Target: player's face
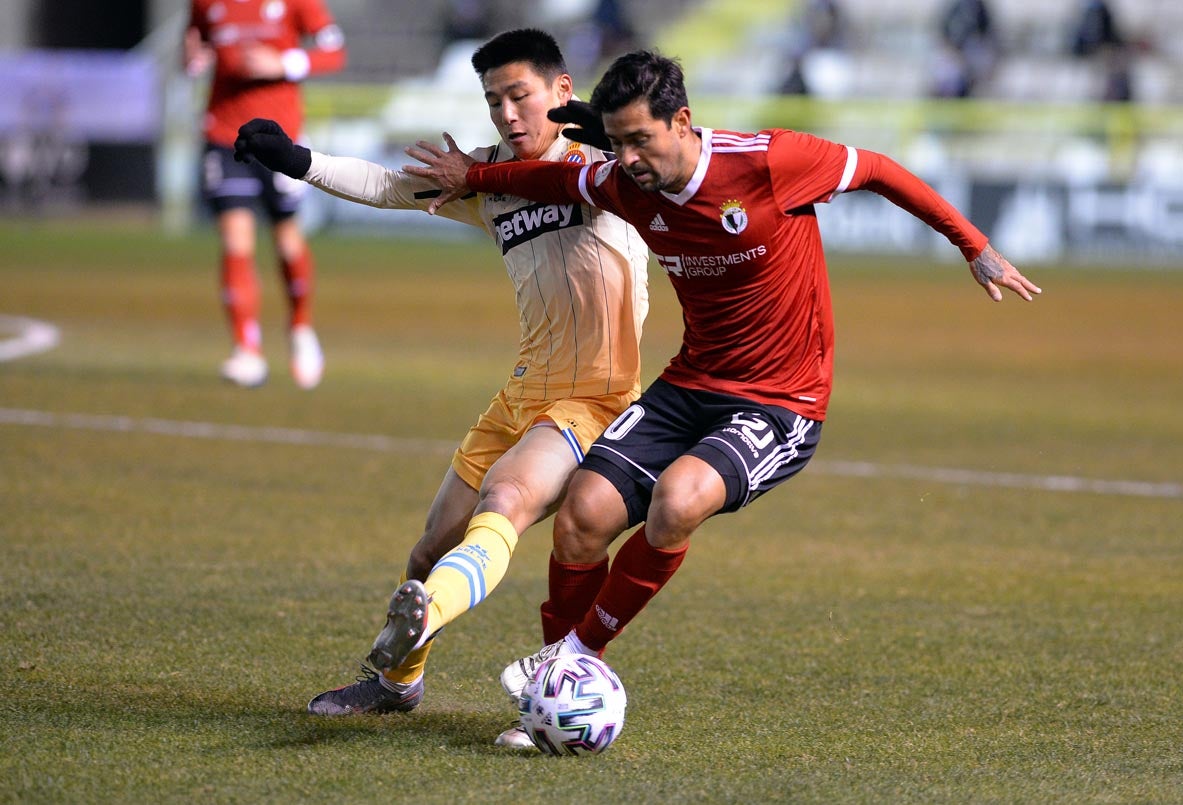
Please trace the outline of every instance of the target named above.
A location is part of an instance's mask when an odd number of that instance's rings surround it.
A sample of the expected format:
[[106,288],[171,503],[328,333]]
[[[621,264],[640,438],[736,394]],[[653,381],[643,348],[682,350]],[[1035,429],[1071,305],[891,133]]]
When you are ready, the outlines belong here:
[[546,80],[528,63],[514,62],[487,71],[483,77],[484,96],[489,108],[490,118],[501,136],[519,159],[539,159],[558,137],[562,126],[549,120],[546,115],[549,109],[564,105],[572,96],[572,82],[569,75],[561,75],[552,82]]
[[619,162],[641,189],[648,191],[664,190],[673,194],[684,188],[693,174],[701,147],[701,140],[690,126],[690,111],[685,106],[677,112],[669,123],[652,117],[647,100],[640,99],[620,109],[603,115],[604,128]]

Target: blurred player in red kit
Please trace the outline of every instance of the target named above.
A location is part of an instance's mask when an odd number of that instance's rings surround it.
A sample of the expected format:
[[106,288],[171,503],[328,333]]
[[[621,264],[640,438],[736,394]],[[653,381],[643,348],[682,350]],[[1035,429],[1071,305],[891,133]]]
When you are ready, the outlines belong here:
[[302,136],[303,112],[299,82],[311,75],[342,70],[346,57],[343,35],[321,0],[192,0],[189,25],[184,38],[185,67],[194,76],[213,66],[213,80],[203,127],[206,144],[202,167],[202,192],[217,220],[221,246],[221,291],[234,342],[233,354],[222,364],[221,376],[239,386],[252,387],[265,383],[268,371],[262,348],[259,321],[260,291],[256,265],[255,205],[260,202],[269,218],[289,306],[289,353],[292,376],[301,389],[317,387],[323,374],[323,354],[310,317],[314,275],[312,256],[295,214],[306,185],[252,163],[235,162],[232,150],[240,125],[259,115],[277,120],[295,138]]

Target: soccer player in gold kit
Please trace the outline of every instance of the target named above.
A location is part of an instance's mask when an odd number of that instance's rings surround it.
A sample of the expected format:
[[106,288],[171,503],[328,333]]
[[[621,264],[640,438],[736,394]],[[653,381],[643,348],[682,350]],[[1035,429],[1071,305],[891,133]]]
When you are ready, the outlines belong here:
[[[441,207],[439,214],[485,229],[497,243],[514,286],[521,324],[520,354],[506,383],[460,444],[427,516],[425,531],[410,553],[405,576],[389,602],[387,626],[376,640],[369,659],[382,673],[366,672],[353,684],[322,693],[309,702],[309,712],[327,715],[411,710],[423,699],[423,670],[434,633],[482,600],[503,577],[520,533],[556,510],[569,480],[591,443],[640,393],[639,341],[648,305],[647,250],[638,232],[619,218],[585,204],[539,204],[506,194],[474,194]],[[524,29],[500,34],[475,51],[472,61],[483,87],[489,113],[502,141],[469,153],[478,163],[538,160],[586,165],[605,159],[600,149],[567,138],[546,113],[572,99],[572,81],[555,40],[543,31]],[[243,127],[236,145],[240,159],[252,159],[341,197],[376,207],[426,210],[439,193],[428,181],[358,159],[324,155],[292,144],[281,128],[269,121],[255,120]],[[516,728],[498,738],[501,745],[530,746],[529,739]]]

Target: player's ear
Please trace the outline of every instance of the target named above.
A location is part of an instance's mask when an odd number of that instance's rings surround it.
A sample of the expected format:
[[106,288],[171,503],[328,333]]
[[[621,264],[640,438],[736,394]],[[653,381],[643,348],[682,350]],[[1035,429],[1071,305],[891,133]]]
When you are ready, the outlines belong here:
[[558,77],[555,81],[554,87],[558,98],[563,105],[573,96],[573,80],[569,74],[564,73]]
[[671,129],[679,136],[684,136],[690,132],[692,124],[691,119],[691,113],[688,107],[684,106],[675,112],[671,119]]

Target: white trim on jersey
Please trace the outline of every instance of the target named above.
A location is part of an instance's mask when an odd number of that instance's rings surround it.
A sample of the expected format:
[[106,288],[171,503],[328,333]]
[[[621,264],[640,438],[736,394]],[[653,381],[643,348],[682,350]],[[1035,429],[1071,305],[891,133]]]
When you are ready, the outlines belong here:
[[739,153],[767,151],[771,138],[770,134],[740,135],[715,132],[712,143],[712,151],[719,153]]
[[578,188],[581,195],[589,206],[596,206],[588,191],[587,183],[592,165],[586,165],[581,169],[578,181]]
[[847,160],[838,186],[831,196],[829,200],[846,191],[853,180],[857,168],[858,162],[857,151],[854,147],[847,145]]

